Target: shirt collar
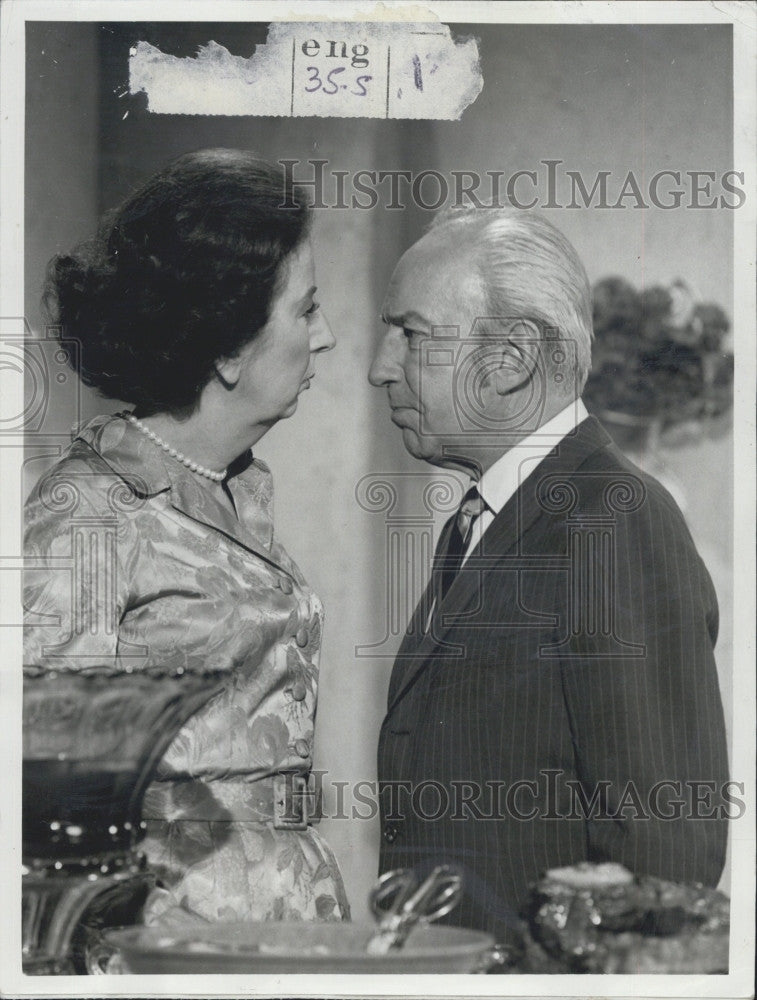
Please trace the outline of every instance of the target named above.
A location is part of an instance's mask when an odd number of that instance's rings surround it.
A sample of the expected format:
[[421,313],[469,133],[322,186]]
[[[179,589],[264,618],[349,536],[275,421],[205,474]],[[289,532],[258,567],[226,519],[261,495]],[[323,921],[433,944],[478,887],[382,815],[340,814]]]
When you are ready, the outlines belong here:
[[580,397],[571,403],[536,430],[512,447],[483,474],[478,484],[478,489],[488,508],[496,515],[516,492],[524,480],[547,455],[589,415]]

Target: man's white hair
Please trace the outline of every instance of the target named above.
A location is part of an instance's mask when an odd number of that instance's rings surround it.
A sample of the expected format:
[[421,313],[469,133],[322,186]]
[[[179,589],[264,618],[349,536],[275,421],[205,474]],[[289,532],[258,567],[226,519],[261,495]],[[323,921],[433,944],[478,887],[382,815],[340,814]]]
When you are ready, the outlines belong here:
[[[446,210],[436,217],[432,225],[433,230],[460,228],[475,249],[475,260],[479,275],[485,286],[487,306],[491,317],[516,317],[533,320],[553,331],[552,336],[575,344],[575,385],[567,378],[563,384],[564,391],[580,395],[591,367],[591,345],[593,337],[591,288],[584,268],[574,247],[559,230],[538,213],[509,207],[498,209],[460,207]],[[548,370],[552,367],[551,358],[546,357]]]

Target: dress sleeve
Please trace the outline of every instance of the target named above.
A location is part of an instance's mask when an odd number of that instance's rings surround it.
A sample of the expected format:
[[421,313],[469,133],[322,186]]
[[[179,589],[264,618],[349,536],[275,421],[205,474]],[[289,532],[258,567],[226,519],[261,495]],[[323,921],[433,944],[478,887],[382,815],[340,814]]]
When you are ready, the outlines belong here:
[[33,490],[25,507],[24,568],[24,664],[50,668],[84,669],[89,666],[115,663],[118,651],[118,626],[125,606],[126,584],[124,569],[125,520],[123,513],[124,482],[117,477],[94,471],[81,462],[63,463],[47,474]]
[[[638,874],[650,874],[674,880],[716,885],[724,864],[728,821],[720,795],[728,776],[725,726],[714,655],[719,615],[714,588],[675,504],[650,497],[650,502],[633,514],[618,518],[612,565],[602,567],[612,577],[612,635],[598,629],[580,639],[572,655],[561,660],[563,689],[570,721],[578,771],[587,803],[596,792],[607,798],[606,814],[590,813],[586,826],[588,860],[616,860]],[[634,646],[620,647],[618,640]]]

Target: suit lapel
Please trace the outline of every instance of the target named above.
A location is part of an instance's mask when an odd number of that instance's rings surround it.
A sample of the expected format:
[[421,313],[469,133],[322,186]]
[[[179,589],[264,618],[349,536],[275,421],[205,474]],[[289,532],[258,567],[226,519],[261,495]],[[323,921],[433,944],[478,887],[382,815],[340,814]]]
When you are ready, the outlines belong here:
[[447,549],[449,538],[455,519],[455,514],[444,524],[435,551],[428,584],[415,610],[404,636],[397,655],[399,657],[414,655],[414,650],[422,642],[426,632],[426,627],[438,584],[438,576],[442,560],[442,555]]
[[[458,660],[464,656],[464,645],[445,642],[445,638],[454,624],[460,624],[460,617],[473,603],[481,588],[481,576],[487,566],[492,569],[512,549],[516,541],[512,536],[509,518],[502,519],[503,509],[483,536],[487,540],[486,555],[481,555],[481,544],[474,549],[451,585],[444,599],[436,603],[428,631],[421,634],[416,630],[413,635],[406,634],[397,656],[395,671],[390,688],[388,710],[389,714],[411,687],[433,658],[454,658]],[[435,589],[438,598],[439,590],[435,586],[439,576],[437,559],[422,605],[429,607]]]
[[434,642],[429,646],[429,634],[425,631],[438,585],[442,554],[446,551],[450,535],[456,515],[452,515],[445,524],[440,535],[435,551],[430,577],[425,590],[416,608],[397,652],[389,687],[388,700],[391,705],[400,689],[404,689],[407,677],[413,673],[416,665],[424,661],[429,648],[433,648]]
[[[541,461],[497,515],[451,585],[443,601],[437,602],[429,630],[420,640],[406,635],[398,654],[407,664],[399,682],[390,689],[388,712],[392,711],[413,685],[430,661],[440,656],[460,656],[464,654],[464,646],[445,642],[445,638],[453,627],[464,627],[464,615],[475,613],[474,603],[482,591],[483,578],[497,568],[502,569],[502,559],[519,553],[523,538],[540,517],[548,516],[539,500],[539,484],[548,476],[571,475],[596,451],[613,443],[595,417],[590,416],[565,438]],[[449,534],[453,518],[447,524],[436,553],[443,550],[442,539]],[[433,587],[435,573],[426,591]]]

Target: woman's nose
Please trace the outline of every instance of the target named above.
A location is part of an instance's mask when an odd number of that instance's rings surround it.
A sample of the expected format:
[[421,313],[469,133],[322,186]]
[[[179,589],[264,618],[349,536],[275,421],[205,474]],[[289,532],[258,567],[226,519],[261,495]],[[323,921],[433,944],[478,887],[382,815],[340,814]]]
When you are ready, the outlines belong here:
[[319,311],[316,329],[311,337],[311,352],[324,352],[332,349],[336,346],[336,341],[328,321],[323,311]]

